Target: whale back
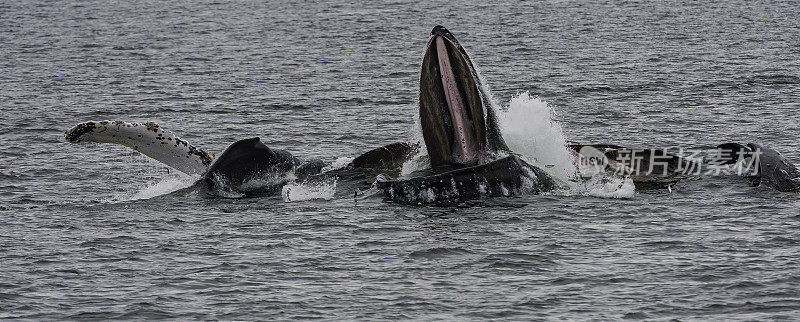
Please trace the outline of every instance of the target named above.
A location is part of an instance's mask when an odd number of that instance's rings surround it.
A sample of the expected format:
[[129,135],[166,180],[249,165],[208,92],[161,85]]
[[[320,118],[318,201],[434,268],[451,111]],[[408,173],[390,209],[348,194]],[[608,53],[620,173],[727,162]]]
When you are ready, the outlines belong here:
[[800,191],[800,170],[796,166],[775,150],[755,143],[749,143],[747,146],[753,151],[758,159],[760,184],[783,192],[793,192]]
[[322,166],[321,162],[302,162],[287,151],[276,149],[271,149],[262,143],[258,137],[243,139],[232,144],[216,159],[203,176],[201,180],[200,194],[206,196],[240,197],[240,194],[248,195],[252,194],[263,195],[269,195],[274,193],[286,183],[296,178],[295,170],[305,174],[318,173]]

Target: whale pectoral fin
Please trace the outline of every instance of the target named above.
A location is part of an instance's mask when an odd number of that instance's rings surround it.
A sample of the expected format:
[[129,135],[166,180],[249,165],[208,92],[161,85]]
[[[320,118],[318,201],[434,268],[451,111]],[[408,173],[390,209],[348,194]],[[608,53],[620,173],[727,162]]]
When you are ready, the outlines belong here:
[[405,142],[397,142],[368,151],[354,159],[351,163],[352,167],[382,170],[388,170],[399,169],[404,163],[418,152],[419,148],[419,144],[413,144]]
[[197,175],[204,173],[214,159],[214,155],[197,148],[177,136],[171,131],[162,129],[157,123],[150,122],[142,123],[133,123],[121,121],[104,121],[89,121],[78,124],[69,129],[65,133],[66,142],[73,143],[92,142],[118,144],[128,147],[186,174]]

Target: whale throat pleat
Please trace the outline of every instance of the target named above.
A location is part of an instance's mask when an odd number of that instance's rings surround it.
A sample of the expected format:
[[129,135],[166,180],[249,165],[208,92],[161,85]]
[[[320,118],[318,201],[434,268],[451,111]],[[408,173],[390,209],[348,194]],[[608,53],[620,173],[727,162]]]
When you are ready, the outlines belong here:
[[66,131],[65,136],[66,141],[72,143],[90,142],[119,144],[128,147],[186,174],[194,175],[203,174],[213,161],[214,155],[197,148],[168,130],[164,130],[156,123],[151,122],[141,123],[133,123],[121,121],[89,121],[78,124]]
[[449,108],[451,119],[453,123],[453,129],[455,141],[456,160],[460,163],[468,163],[475,159],[477,151],[473,150],[475,143],[471,134],[472,130],[469,122],[467,118],[465,105],[462,100],[449,59],[447,48],[442,37],[436,37],[436,45],[441,76],[445,95]]

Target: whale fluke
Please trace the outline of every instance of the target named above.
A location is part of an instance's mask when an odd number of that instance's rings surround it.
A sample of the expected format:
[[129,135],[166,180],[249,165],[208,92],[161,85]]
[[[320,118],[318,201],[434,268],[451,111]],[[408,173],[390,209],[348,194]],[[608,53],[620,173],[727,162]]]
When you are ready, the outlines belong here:
[[199,149],[180,138],[170,131],[162,129],[158,124],[153,122],[139,123],[133,123],[121,121],[89,121],[78,124],[69,129],[65,133],[66,142],[73,143],[91,142],[119,144],[135,150],[188,175],[199,175],[204,173],[214,159],[214,154]]

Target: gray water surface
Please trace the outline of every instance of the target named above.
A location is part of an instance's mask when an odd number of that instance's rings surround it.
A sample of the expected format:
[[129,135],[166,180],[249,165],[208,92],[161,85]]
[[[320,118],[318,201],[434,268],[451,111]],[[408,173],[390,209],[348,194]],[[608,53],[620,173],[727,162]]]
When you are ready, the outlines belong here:
[[158,187],[178,184],[174,173],[124,146],[65,144],[62,132],[81,120],[155,121],[202,148],[219,152],[237,139],[258,136],[269,146],[331,161],[411,137],[417,105],[419,66],[430,29],[439,23],[449,28],[467,49],[501,105],[522,91],[537,95],[553,106],[569,140],[641,147],[681,146],[705,149],[727,141],[759,142],[775,148],[796,163],[800,160],[800,5],[797,1],[655,2],[580,3],[571,1],[474,3],[469,1],[259,2],[183,1],[0,1],[0,150],[0,319],[283,319],[306,318],[357,319],[677,319],[797,319],[800,315],[800,196],[751,186],[741,178],[709,178],[679,183],[672,193],[665,190],[638,191],[631,200],[576,196],[531,196],[495,199],[448,207],[401,206],[376,199],[286,202],[279,197],[232,200],[203,200],[189,189],[160,195]]

